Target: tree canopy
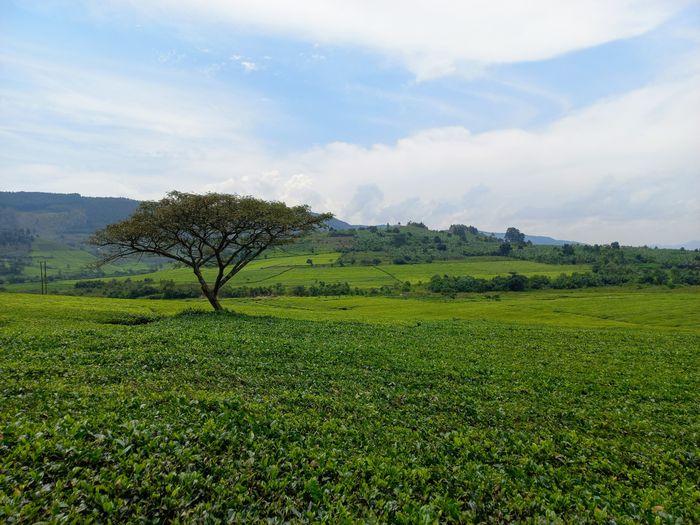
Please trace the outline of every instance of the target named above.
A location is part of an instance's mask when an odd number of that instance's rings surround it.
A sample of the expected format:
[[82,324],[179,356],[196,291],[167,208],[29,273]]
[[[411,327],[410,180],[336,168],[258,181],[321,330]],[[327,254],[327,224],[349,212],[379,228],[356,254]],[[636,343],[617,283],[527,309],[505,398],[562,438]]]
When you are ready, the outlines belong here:
[[525,235],[519,231],[516,227],[509,227],[506,232],[504,238],[505,241],[513,244],[522,245],[525,241]]
[[[307,206],[289,206],[281,202],[267,201],[251,197],[216,193],[198,194],[171,192],[160,201],[144,201],[129,218],[97,231],[91,238],[92,243],[104,249],[102,263],[137,254],[151,254],[172,259],[191,268],[198,280],[203,293],[216,311],[222,309],[218,299],[219,291],[229,280],[266,249],[272,246],[290,243],[325,223],[333,214],[313,214]],[[206,280],[203,271],[207,267],[217,268],[213,283]]]

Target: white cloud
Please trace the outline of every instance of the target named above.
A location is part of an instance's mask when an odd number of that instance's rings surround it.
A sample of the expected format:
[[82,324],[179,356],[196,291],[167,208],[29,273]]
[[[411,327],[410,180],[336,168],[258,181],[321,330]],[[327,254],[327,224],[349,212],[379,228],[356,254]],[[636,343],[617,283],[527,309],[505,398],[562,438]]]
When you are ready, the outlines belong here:
[[[510,129],[474,134],[461,127],[429,129],[403,139],[392,145],[378,144],[368,148],[346,143],[333,143],[275,161],[275,183],[268,186],[249,176],[245,191],[280,198],[286,182],[303,172],[306,185],[316,190],[314,195],[284,191],[286,200],[310,202],[318,209],[331,209],[344,219],[359,223],[382,223],[388,221],[424,220],[434,226],[446,226],[453,222],[471,223],[485,229],[499,230],[512,223],[530,232],[551,234],[582,241],[599,242],[615,238],[628,243],[675,242],[700,237],[700,91],[700,76],[696,75],[655,84],[596,104],[535,131]],[[234,177],[208,187],[241,192],[239,181]]]
[[460,72],[474,73],[481,64],[505,63],[540,60],[611,41],[640,35],[661,24],[692,0],[472,0],[467,3],[448,0],[306,0],[302,2],[286,0],[211,0],[207,2],[196,0],[113,0],[112,6],[128,5],[155,20],[194,26],[204,21],[229,24],[238,28],[277,34],[316,43],[351,45],[384,54],[401,61],[422,79]]
[[116,74],[108,68],[98,69],[55,63],[50,60],[30,58],[20,53],[0,53],[0,66],[7,80],[0,85],[0,140],[3,144],[0,159],[0,177],[3,189],[58,191],[77,191],[89,194],[137,195],[141,197],[157,197],[168,187],[182,187],[193,182],[190,174],[183,175],[183,165],[215,157],[217,152],[235,152],[248,159],[256,159],[262,152],[251,130],[257,121],[269,119],[266,108],[256,96],[223,88],[214,81],[187,83],[179,76],[151,79],[141,74]]
[[[141,131],[166,136],[174,136],[194,140],[215,130],[235,137],[253,121],[254,110],[246,110],[246,103],[236,103],[236,95],[225,97],[220,95],[210,86],[206,97],[197,94],[197,90],[179,84],[182,78],[162,78],[156,81],[150,81],[137,75],[116,75],[107,68],[99,70],[53,63],[45,60],[26,59],[20,54],[0,54],[0,62],[7,77],[14,81],[1,87],[5,111],[16,111],[26,113],[4,119],[5,126],[22,126],[25,121],[34,117],[74,126],[91,126],[137,132]],[[19,87],[20,82],[29,88]]]
[[3,144],[0,166],[1,189],[79,192],[86,194],[155,198],[172,189],[191,191],[223,190],[310,204],[317,210],[336,212],[340,218],[359,223],[416,220],[443,227],[455,222],[471,223],[483,229],[500,230],[512,223],[528,232],[585,241],[670,244],[700,237],[700,72],[692,63],[674,68],[675,76],[597,103],[536,130],[506,129],[474,134],[462,127],[429,128],[392,143],[366,147],[339,142],[285,155],[272,154],[255,139],[252,124],[258,119],[278,122],[279,115],[265,115],[251,97],[221,89],[212,79],[195,86],[165,78],[153,82],[145,78],[36,61],[5,53],[1,66],[9,81],[0,85],[0,140]]
[[260,66],[255,62],[242,56],[242,55],[235,54],[230,56],[230,60],[239,63],[245,72],[251,72],[259,70]]

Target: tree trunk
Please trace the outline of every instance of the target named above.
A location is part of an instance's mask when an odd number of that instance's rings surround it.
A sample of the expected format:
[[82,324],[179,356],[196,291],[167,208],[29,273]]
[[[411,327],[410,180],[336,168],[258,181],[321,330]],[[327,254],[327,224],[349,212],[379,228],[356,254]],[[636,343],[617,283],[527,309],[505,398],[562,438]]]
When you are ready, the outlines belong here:
[[204,294],[209,301],[211,305],[215,311],[220,311],[224,309],[219,302],[218,297],[217,298],[218,293],[210,290],[208,288],[202,287],[202,290]]

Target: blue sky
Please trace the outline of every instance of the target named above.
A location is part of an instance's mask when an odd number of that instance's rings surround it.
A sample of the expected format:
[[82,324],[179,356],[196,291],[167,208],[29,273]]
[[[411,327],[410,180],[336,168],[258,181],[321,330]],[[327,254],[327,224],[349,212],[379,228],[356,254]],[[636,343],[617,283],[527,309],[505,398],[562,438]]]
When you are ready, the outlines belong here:
[[548,234],[590,242],[675,243],[700,238],[700,95],[700,3],[691,1],[649,0],[542,2],[474,2],[462,7],[448,1],[416,2],[150,1],[4,2],[0,8],[0,188],[156,198],[169,190],[238,192],[308,204],[361,224],[421,220],[437,228],[461,221],[492,231],[515,225],[532,234]]

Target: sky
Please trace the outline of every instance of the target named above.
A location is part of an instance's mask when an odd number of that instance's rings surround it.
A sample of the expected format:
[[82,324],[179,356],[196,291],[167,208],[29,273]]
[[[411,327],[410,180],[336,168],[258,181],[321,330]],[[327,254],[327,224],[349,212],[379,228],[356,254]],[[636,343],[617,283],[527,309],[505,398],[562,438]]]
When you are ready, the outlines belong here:
[[0,190],[57,192],[156,200],[171,190],[198,192],[221,191],[308,205],[357,225],[421,221],[436,229],[463,222],[491,232],[515,226],[526,232],[591,243],[674,244],[700,239],[700,0],[429,0],[295,0],[0,0]]

